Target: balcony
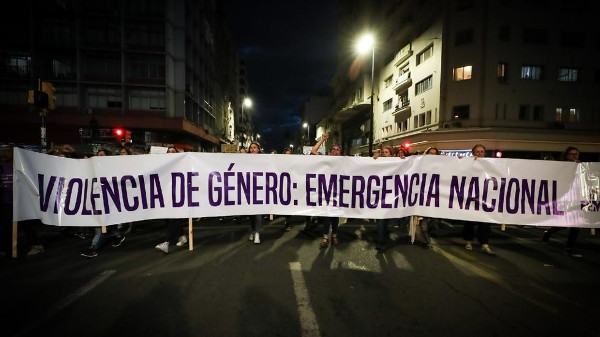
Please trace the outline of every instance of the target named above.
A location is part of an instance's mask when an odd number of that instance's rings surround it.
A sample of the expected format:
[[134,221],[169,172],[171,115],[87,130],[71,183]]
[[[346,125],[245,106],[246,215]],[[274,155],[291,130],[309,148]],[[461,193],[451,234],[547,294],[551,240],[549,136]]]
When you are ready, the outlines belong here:
[[410,76],[411,72],[407,72],[396,78],[395,84],[394,84],[393,88],[396,92],[401,91],[406,89],[412,85],[412,80]]
[[406,120],[411,116],[411,111],[410,102],[411,101],[407,100],[402,102],[402,104],[396,105],[395,111],[391,113],[394,117],[396,123],[400,123]]

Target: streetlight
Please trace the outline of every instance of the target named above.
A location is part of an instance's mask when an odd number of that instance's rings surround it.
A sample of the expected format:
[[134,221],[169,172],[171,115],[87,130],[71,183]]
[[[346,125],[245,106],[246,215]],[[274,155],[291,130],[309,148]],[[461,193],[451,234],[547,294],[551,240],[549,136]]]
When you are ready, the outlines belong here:
[[310,125],[306,122],[304,122],[303,125],[304,128],[307,128],[307,143],[308,141],[310,145]]
[[291,144],[289,146],[292,153],[293,155],[294,151],[294,146],[295,145]]
[[373,143],[374,115],[373,96],[374,98],[374,68],[375,46],[375,42],[373,36],[370,34],[366,34],[360,38],[357,44],[357,50],[359,54],[366,54],[370,50],[372,54],[371,81],[370,109],[371,108],[370,114],[369,139],[368,146],[369,144],[368,151],[369,156],[373,156],[373,151],[372,147]]
[[244,115],[244,107],[250,108],[252,105],[252,101],[250,98],[246,97],[245,97],[242,102],[241,107],[241,111],[242,119],[240,120],[247,120]]

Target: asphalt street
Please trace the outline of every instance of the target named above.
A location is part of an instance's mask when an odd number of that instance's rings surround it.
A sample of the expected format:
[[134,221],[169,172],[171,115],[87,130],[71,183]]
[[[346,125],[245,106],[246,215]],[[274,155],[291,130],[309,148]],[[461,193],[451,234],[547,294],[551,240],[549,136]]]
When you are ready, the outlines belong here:
[[600,296],[597,289],[600,279],[600,241],[585,228],[580,234],[578,248],[584,257],[577,259],[563,253],[567,230],[555,234],[547,244],[540,241],[543,228],[517,226],[493,227],[490,243],[498,255],[490,256],[481,253],[479,244],[471,251],[464,250],[461,235],[462,227],[450,221],[436,231],[432,245],[427,247],[418,239],[413,245],[410,241],[406,224],[390,227],[390,241],[384,252],[375,251],[376,233],[374,222],[352,219],[339,227],[340,245],[320,248],[320,226],[306,231],[304,217],[294,217],[291,231],[283,231],[283,216],[263,225],[261,245],[248,242],[248,221],[205,219],[193,222],[193,251],[184,246],[165,254],[153,248],[164,239],[166,227],[163,221],[138,222],[120,247],[105,247],[96,258],[85,258],[79,255],[91,242],[91,234],[82,239],[75,236],[76,230],[42,226],[40,234],[46,252],[27,257],[23,246],[17,259],[0,258],[2,289],[0,316],[3,323],[2,336],[386,336],[600,336],[600,328],[596,320]]

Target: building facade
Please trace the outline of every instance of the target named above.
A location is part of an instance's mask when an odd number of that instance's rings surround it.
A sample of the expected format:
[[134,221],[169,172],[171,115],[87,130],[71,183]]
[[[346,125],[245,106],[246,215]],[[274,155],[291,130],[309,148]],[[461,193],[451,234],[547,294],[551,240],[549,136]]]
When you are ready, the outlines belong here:
[[[220,144],[235,142],[235,113],[238,109],[238,56],[218,1],[211,0],[193,1],[189,0],[55,1],[30,0],[16,3],[13,11],[4,11],[2,23],[2,48],[3,69],[0,78],[0,122],[9,129],[0,136],[0,142],[31,143],[40,138],[40,116],[37,107],[28,103],[28,90],[37,89],[41,81],[51,82],[56,90],[56,108],[46,114],[47,137],[49,144],[110,144],[127,143],[141,151],[153,145],[165,146],[172,145],[188,151],[220,151]],[[126,130],[127,139],[115,139],[114,129]]]
[[[409,146],[411,153],[418,153],[433,145],[444,151],[467,150],[477,143],[483,144],[492,152],[503,157],[541,159],[549,154],[557,155],[569,145],[577,146],[588,160],[600,160],[600,106],[594,98],[600,87],[600,68],[596,61],[600,56],[600,30],[592,18],[600,6],[596,1],[518,1],[496,0],[475,1],[461,0],[443,1],[389,0],[371,1],[355,0],[341,2],[339,69],[332,83],[335,95],[334,107],[318,126],[318,134],[337,128],[344,131],[337,141],[349,146],[348,154],[367,154],[372,120],[372,146],[376,152],[382,145]],[[374,55],[357,56],[352,49],[353,40],[367,30],[375,36]],[[373,81],[373,114],[371,118],[371,81]]]

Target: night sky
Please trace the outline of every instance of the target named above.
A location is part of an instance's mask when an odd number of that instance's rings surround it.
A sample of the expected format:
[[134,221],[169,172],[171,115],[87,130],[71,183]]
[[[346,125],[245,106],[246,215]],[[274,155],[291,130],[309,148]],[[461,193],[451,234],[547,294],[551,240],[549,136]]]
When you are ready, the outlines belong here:
[[230,23],[240,56],[246,60],[246,68],[249,87],[249,95],[253,102],[252,112],[261,136],[261,142],[265,151],[276,150],[280,153],[282,149],[289,146],[291,137],[294,132],[302,128],[300,113],[304,102],[327,86],[335,73],[336,57],[337,0],[305,0],[301,1],[267,0],[262,1],[224,0],[224,7],[227,19]]

